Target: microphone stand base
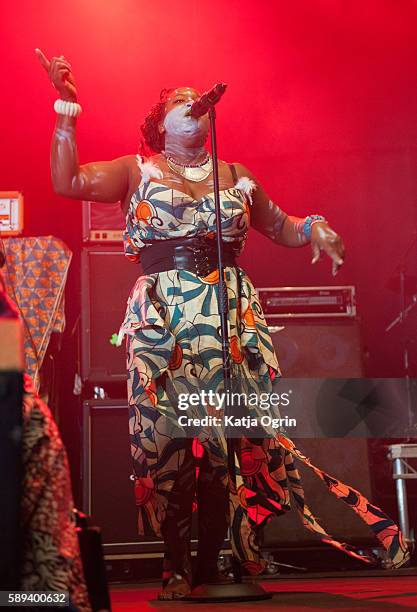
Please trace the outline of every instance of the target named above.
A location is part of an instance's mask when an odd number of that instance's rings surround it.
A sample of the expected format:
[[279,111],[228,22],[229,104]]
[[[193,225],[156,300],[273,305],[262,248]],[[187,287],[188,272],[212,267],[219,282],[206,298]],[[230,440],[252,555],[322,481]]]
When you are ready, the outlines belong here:
[[257,601],[271,599],[273,594],[267,591],[259,584],[255,582],[242,582],[244,583],[216,584],[203,584],[193,589],[191,593],[180,601],[191,601],[197,603],[235,602],[250,601]]

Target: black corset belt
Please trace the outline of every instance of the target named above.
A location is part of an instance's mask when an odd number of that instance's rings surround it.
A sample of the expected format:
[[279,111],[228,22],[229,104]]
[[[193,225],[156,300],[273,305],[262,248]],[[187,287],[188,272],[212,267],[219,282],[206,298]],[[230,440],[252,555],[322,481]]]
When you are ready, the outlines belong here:
[[[203,237],[187,238],[155,241],[141,251],[141,265],[145,274],[151,274],[175,269],[189,271],[201,277],[207,276],[217,268],[217,245],[216,240]],[[241,244],[238,240],[230,242],[223,242],[223,267],[237,266],[236,258],[241,248]]]

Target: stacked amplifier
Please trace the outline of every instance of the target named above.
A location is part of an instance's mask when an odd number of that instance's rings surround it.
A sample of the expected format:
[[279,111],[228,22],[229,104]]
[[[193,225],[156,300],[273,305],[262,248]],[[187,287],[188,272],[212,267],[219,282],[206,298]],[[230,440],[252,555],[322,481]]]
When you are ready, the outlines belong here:
[[97,385],[125,381],[126,377],[126,361],[123,349],[117,348],[110,343],[111,335],[118,332],[124,316],[128,296],[135,282],[142,272],[140,266],[127,260],[123,251],[123,233],[125,226],[125,220],[120,203],[103,203],[83,201],[83,241],[81,277],[82,297],[82,333],[81,344],[82,362],[81,371],[83,380]]
[[[358,379],[363,377],[362,347],[359,321],[356,308],[355,290],[354,286],[319,286],[315,287],[279,287],[257,288],[281,369],[285,378],[341,379],[333,381],[334,388],[343,387],[344,379]],[[323,436],[295,439],[296,444],[304,454],[323,470],[358,489],[368,497],[372,496],[371,475],[369,467],[368,443],[366,437],[327,437]],[[346,541],[353,543],[372,544],[367,527],[342,503],[331,495],[315,475],[303,465],[297,464],[303,480],[307,504],[320,515],[321,523],[329,532]],[[264,545],[273,549],[304,546],[309,547],[317,543],[317,537],[303,528],[294,511],[270,522],[264,530]],[[330,400],[331,405],[322,406],[323,411],[337,412],[340,407],[337,402]],[[305,404],[306,416],[311,417],[313,405]]]
[[[82,377],[84,381],[105,389],[112,383],[119,383],[120,394],[115,399],[87,397],[84,402],[84,509],[102,527],[103,545],[107,558],[116,558],[121,555],[145,557],[162,555],[163,543],[159,541],[138,542],[134,496],[134,483],[131,466],[126,394],[125,350],[111,345],[110,338],[119,331],[130,290],[141,273],[140,266],[129,262],[123,253],[122,236],[125,221],[119,205],[84,202],[83,217],[84,246],[82,256]],[[356,312],[354,287],[288,287],[262,288],[258,291],[281,367],[286,377],[359,378],[362,374],[360,331]],[[307,439],[299,441],[301,449],[326,471],[357,486],[366,494],[370,495],[370,482],[366,439]],[[292,512],[272,523],[266,530],[265,542],[271,546],[291,545],[316,542],[316,538],[301,528],[296,513]],[[341,523],[350,534],[362,536],[361,525],[349,511],[340,522],[340,509],[335,510],[327,493],[322,491],[309,474],[305,474],[307,496],[317,500],[321,515],[330,519],[329,529],[336,532]]]
[[355,288],[351,286],[321,286],[319,287],[289,287],[259,288],[258,292],[281,367],[285,377],[348,378],[359,378],[363,375],[362,350],[360,335],[360,326],[356,311]]

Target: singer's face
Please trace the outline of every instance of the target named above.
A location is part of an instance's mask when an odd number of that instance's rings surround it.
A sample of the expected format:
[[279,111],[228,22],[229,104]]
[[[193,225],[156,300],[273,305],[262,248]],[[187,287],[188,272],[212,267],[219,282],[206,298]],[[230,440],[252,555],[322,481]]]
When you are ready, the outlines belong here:
[[200,95],[198,91],[192,88],[188,87],[179,87],[169,93],[166,99],[165,106],[165,112],[166,114],[171,110],[177,106],[186,104],[190,106]]
[[199,98],[199,92],[193,88],[187,87],[180,87],[169,93],[165,102],[165,115],[163,123],[163,129],[167,134],[177,138],[183,138],[189,140],[206,138],[209,127],[209,121],[208,114],[196,119],[188,114],[193,102]]

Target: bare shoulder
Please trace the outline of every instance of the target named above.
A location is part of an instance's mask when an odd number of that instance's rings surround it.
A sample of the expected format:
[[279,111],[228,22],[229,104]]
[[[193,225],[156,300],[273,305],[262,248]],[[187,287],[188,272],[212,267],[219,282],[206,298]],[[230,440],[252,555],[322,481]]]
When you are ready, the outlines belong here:
[[140,178],[140,168],[139,170],[137,155],[130,154],[125,156],[119,157],[117,161],[124,167],[128,175],[129,179],[129,193],[131,190],[133,185],[137,183]]
[[132,154],[128,155],[125,155],[112,160],[117,163],[122,167],[124,167],[129,170],[130,170],[136,166],[137,166],[136,156]]
[[105,171],[114,180],[117,178],[123,181],[127,181],[129,182],[132,176],[135,164],[135,155],[127,155],[114,158],[110,161],[103,162],[99,162],[96,164],[98,166],[97,171]]
[[163,155],[157,154],[147,157],[131,154],[133,155],[128,155],[118,158],[119,162],[124,165],[127,170],[129,179],[129,188],[125,197],[122,203],[122,208],[124,212],[127,212],[128,207],[132,197],[136,190],[140,182],[144,172],[150,171],[146,164],[150,164],[152,171],[152,167],[158,167]]

